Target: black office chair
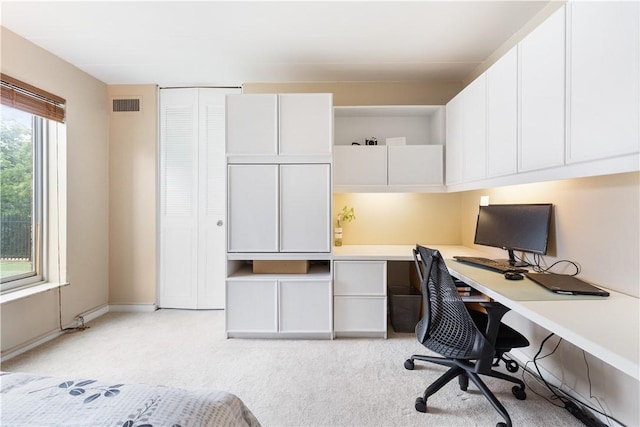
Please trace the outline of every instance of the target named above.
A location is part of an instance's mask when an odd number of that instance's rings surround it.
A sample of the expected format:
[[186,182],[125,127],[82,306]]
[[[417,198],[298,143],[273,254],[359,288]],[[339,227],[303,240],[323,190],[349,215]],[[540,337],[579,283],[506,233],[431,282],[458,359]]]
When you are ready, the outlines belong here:
[[[524,382],[516,378],[493,369],[504,353],[514,348],[529,346],[529,342],[524,336],[506,325],[501,323],[501,319],[509,309],[496,302],[480,303],[488,313],[469,311],[460,296],[439,251],[418,245],[413,251],[423,296],[424,316],[415,327],[417,340],[427,348],[444,357],[417,355],[413,355],[404,363],[405,369],[414,370],[414,360],[430,362],[450,367],[447,371],[426,389],[423,396],[416,399],[415,405],[416,411],[427,412],[427,399],[456,377],[458,378],[460,389],[466,392],[470,378],[506,421],[498,423],[497,427],[511,426],[511,420],[506,410],[478,375],[486,375],[515,383],[511,391],[517,399],[522,400],[526,398]],[[512,365],[508,371],[514,371]]]

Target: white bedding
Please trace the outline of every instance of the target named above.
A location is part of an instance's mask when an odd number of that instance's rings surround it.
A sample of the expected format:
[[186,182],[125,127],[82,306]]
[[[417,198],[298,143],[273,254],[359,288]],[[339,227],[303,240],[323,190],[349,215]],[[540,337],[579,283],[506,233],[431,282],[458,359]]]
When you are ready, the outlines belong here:
[[21,373],[0,372],[0,426],[66,426],[101,427],[105,426],[126,427],[159,426],[176,427],[199,426],[259,426],[257,419],[238,397],[230,393],[219,391],[196,392],[171,387],[108,383],[82,378],[54,378]]

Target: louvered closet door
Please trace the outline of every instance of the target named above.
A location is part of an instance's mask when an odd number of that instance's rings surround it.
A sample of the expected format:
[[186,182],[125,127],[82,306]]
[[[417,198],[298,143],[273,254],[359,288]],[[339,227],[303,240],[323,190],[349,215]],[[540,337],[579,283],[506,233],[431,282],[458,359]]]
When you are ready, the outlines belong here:
[[160,236],[159,294],[158,303],[159,307],[174,308],[195,308],[197,303],[198,239],[198,138],[198,89],[163,89],[160,94]]
[[199,244],[198,253],[199,257],[198,274],[198,296],[196,308],[203,309],[223,309],[225,305],[226,253],[226,171],[225,146],[225,99],[227,93],[238,93],[239,90],[204,88],[199,91],[200,136],[200,160],[199,175],[200,179],[199,212]]

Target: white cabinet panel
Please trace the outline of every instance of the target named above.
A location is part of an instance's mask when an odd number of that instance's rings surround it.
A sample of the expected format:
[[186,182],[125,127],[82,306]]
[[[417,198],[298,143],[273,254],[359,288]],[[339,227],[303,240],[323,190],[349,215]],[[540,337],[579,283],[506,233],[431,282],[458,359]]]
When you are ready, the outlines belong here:
[[332,114],[332,94],[279,94],[279,155],[330,155],[332,143]]
[[239,94],[228,96],[226,104],[227,138],[226,151],[228,155],[278,155],[278,96],[273,94]]
[[330,280],[320,281],[288,280],[282,280],[279,284],[279,311],[280,317],[279,328],[280,332],[331,332],[331,284]]
[[330,226],[331,222],[330,201],[331,188],[330,173],[330,164],[288,164],[280,166],[280,252],[330,252]]
[[578,162],[638,152],[640,145],[640,4],[636,1],[624,2],[568,2],[569,37],[568,42],[569,91],[569,106],[568,115],[569,137],[567,149],[567,163]]
[[344,332],[359,333],[373,332],[386,333],[387,322],[386,309],[386,297],[345,296],[334,296],[334,329],[336,333]]
[[565,11],[564,5],[521,41],[518,46],[519,64],[519,122],[520,130],[519,171],[528,171],[563,165],[565,149]]
[[227,295],[226,324],[227,332],[241,331],[246,332],[277,332],[278,327],[277,302],[277,282],[273,280],[253,280],[241,281],[235,280],[227,282]]
[[466,87],[462,93],[463,99],[463,164],[462,178],[465,182],[486,178],[486,74],[482,74]]
[[397,185],[431,185],[443,183],[443,165],[442,146],[438,145],[409,145],[405,146],[388,146],[388,183],[390,186]]
[[334,295],[386,295],[386,261],[334,261]]
[[228,236],[228,252],[277,252],[279,248],[278,239],[278,220],[279,216],[278,203],[278,184],[279,180],[278,165],[247,165],[236,164],[228,166],[228,203],[229,213]]
[[462,182],[463,160],[463,149],[464,144],[463,137],[463,100],[462,94],[459,94],[446,104],[446,145],[445,149],[446,169],[446,184],[449,185]]
[[514,47],[487,70],[487,175],[491,177],[514,174],[517,172],[517,160],[518,130],[517,126],[518,96],[517,72],[518,68],[517,59],[517,47]]
[[333,161],[334,171],[334,181],[335,185],[387,185],[387,146],[355,146],[334,146],[334,153]]

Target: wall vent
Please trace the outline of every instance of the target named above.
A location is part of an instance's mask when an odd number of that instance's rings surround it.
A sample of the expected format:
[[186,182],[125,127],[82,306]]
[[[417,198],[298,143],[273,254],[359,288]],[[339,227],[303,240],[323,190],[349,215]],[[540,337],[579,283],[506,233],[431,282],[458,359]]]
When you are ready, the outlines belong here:
[[127,97],[125,98],[116,98],[112,99],[112,112],[141,112],[141,97]]

